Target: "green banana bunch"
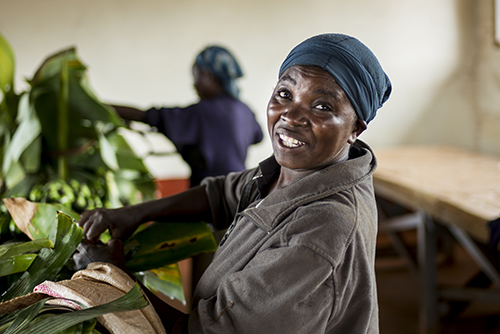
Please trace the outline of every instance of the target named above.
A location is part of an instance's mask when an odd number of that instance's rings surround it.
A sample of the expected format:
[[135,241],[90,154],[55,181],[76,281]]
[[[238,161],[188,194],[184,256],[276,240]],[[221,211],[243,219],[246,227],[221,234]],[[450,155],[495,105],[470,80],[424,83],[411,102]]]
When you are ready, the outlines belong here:
[[50,203],[57,203],[69,208],[77,212],[81,212],[99,207],[103,207],[106,195],[106,189],[105,182],[103,182],[97,178],[98,179],[92,181],[90,186],[85,182],[81,182],[76,179],[71,179],[67,181],[60,179],[50,181],[44,184],[38,184],[33,187],[29,194],[28,199],[33,202]]

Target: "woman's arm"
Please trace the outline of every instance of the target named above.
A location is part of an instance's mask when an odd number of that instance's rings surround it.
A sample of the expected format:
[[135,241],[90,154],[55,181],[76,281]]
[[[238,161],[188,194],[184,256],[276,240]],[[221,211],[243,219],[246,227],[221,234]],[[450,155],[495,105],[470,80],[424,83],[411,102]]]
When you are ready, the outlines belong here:
[[81,218],[78,224],[84,228],[84,237],[88,240],[96,242],[100,234],[109,228],[112,238],[119,239],[124,241],[130,237],[140,224],[150,221],[167,222],[176,221],[191,222],[204,221],[211,224],[212,220],[210,207],[207,195],[205,191],[205,186],[197,186],[175,195],[130,206],[114,209],[99,208],[82,213]]
[[116,111],[120,117],[126,120],[132,121],[145,122],[146,120],[146,112],[143,111],[133,107],[125,106],[111,105]]

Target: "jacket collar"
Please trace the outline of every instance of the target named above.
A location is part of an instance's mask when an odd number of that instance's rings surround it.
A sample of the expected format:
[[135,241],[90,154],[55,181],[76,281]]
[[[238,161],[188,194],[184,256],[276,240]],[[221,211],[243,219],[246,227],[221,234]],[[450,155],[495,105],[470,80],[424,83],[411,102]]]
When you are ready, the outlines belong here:
[[[376,169],[376,159],[370,147],[362,141],[358,140],[352,145],[349,159],[344,162],[332,165],[309,175],[284,188],[250,204],[241,214],[249,216],[259,227],[268,232],[274,229],[281,221],[298,207],[332,195],[338,192],[352,187],[370,177]],[[254,192],[262,191],[269,184],[269,180],[264,180],[272,175],[276,178],[276,169],[280,167],[272,156],[259,164],[262,174],[254,178]],[[254,193],[254,198],[258,194]]]

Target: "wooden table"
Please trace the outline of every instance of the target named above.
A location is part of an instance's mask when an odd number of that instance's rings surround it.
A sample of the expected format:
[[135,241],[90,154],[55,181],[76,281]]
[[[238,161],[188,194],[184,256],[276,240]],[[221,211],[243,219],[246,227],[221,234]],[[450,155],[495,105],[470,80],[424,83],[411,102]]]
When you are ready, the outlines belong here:
[[[377,195],[418,212],[422,216],[418,225],[418,253],[419,273],[423,290],[420,311],[420,325],[421,333],[439,333],[439,318],[437,302],[439,292],[437,288],[437,270],[435,265],[436,251],[435,246],[434,221],[438,221],[446,226],[457,240],[470,254],[482,270],[496,286],[500,288],[500,274],[479,249],[473,240],[487,245],[490,236],[488,222],[500,217],[500,157],[485,155],[454,147],[438,146],[405,146],[396,148],[375,150],[379,165],[374,175],[374,187]],[[488,294],[489,298],[497,298],[500,302],[500,294],[494,295]]]

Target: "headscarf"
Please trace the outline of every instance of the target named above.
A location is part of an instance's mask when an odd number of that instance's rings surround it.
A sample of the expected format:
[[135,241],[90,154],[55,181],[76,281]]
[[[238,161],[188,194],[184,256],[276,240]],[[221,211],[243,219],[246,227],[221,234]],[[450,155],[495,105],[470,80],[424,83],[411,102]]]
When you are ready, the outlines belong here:
[[243,76],[242,70],[236,60],[228,50],[219,46],[210,46],[201,51],[196,58],[195,64],[201,68],[210,70],[217,78],[221,83],[223,88],[226,93],[235,98],[239,98],[239,90],[236,84],[236,79]]
[[308,39],[296,46],[288,55],[281,66],[279,73],[280,78],[288,67],[298,65],[313,65],[318,66],[329,73],[341,87],[349,99],[358,117],[368,123],[375,117],[377,111],[389,97],[392,89],[391,82],[375,56],[365,45],[355,38],[346,35],[329,33],[315,36]]

